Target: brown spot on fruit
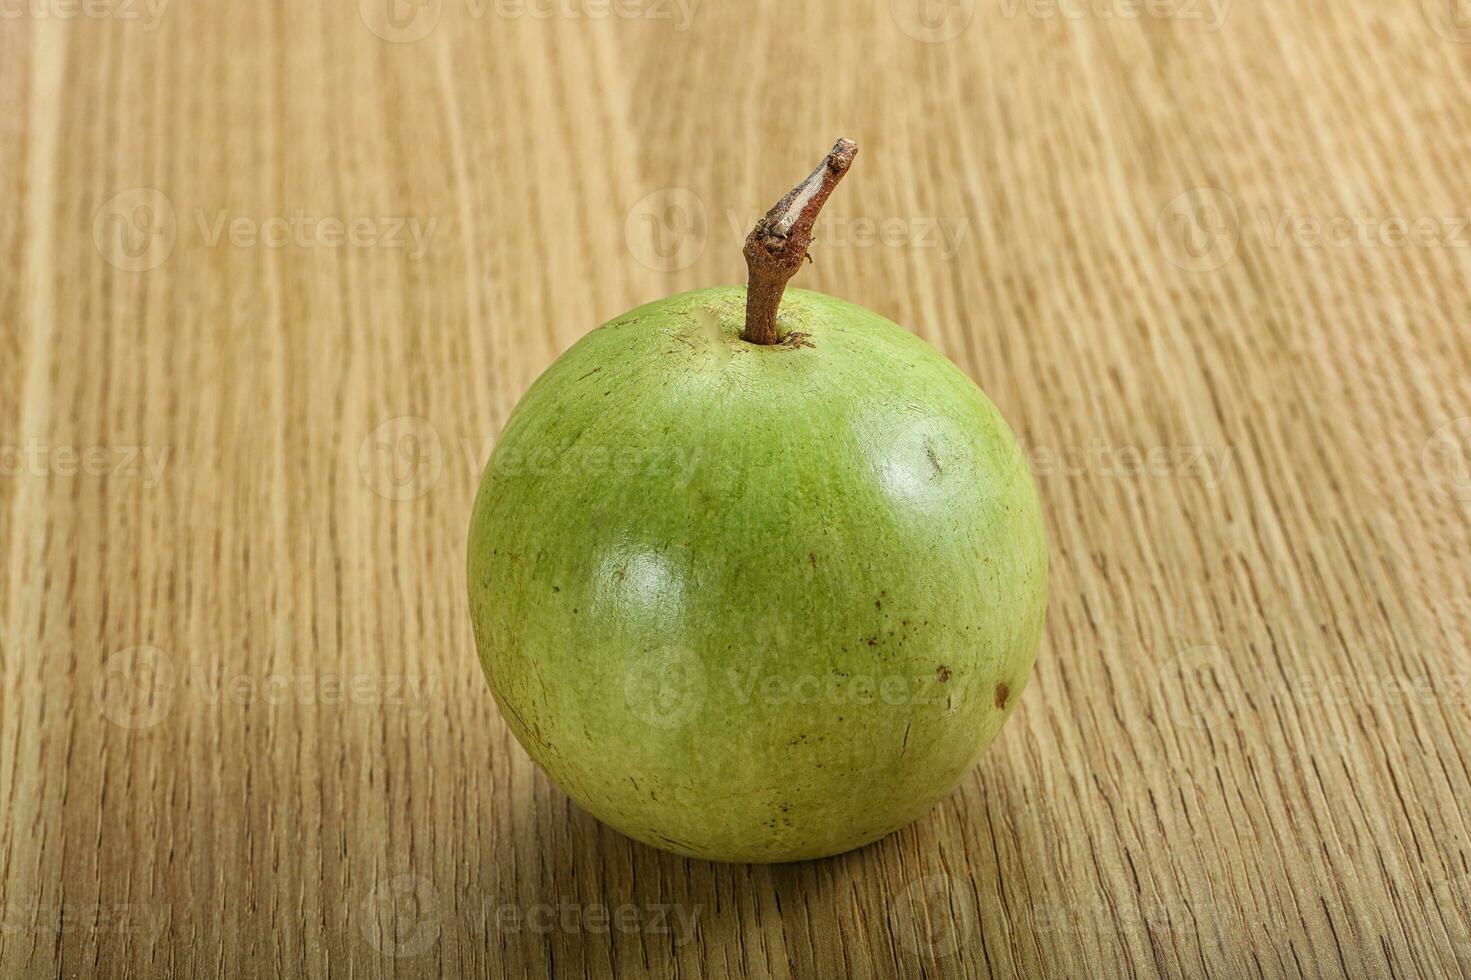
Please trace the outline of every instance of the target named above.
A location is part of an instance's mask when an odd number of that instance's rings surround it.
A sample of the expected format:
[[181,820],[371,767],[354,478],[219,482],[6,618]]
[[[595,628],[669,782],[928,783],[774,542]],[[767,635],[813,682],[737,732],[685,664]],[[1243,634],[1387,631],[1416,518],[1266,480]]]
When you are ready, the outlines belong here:
[[936,478],[943,476],[943,468],[936,452],[932,444],[926,439],[925,446],[925,450],[927,458],[934,470]]
[[995,692],[995,704],[997,708],[1004,709],[1008,703],[1010,692],[1008,683],[1003,682],[996,685]]
[[942,664],[937,667],[937,677],[940,683],[947,683],[951,676],[951,671],[947,666]]

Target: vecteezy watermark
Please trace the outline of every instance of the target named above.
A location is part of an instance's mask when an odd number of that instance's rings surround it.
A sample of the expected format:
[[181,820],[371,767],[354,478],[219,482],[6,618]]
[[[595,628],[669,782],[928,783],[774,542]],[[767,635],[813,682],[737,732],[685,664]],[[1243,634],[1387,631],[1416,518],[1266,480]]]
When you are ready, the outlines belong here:
[[365,940],[383,955],[395,958],[411,958],[426,954],[447,933],[482,939],[492,935],[610,934],[672,936],[675,946],[682,946],[693,939],[704,904],[587,902],[567,897],[522,904],[487,900],[469,909],[451,909],[429,878],[414,874],[401,874],[373,886],[359,907],[359,929]]
[[[625,240],[631,255],[641,264],[656,271],[671,272],[689,268],[703,256],[712,230],[705,202],[691,190],[678,186],[659,189],[641,198],[630,208],[625,221]],[[954,259],[970,229],[970,218],[932,215],[848,216],[826,213],[813,229],[813,247],[815,251],[845,248],[900,248],[933,250],[942,261]],[[730,240],[738,249],[764,212],[729,209],[724,214]]]
[[637,476],[680,486],[687,485],[702,458],[698,447],[654,446],[621,447],[586,446],[569,439],[560,443],[539,445],[525,452],[507,445],[494,452],[490,459],[496,473],[505,476],[528,474],[537,476],[558,475],[614,476],[626,479]]
[[686,31],[691,25],[701,0],[465,0],[470,16],[478,21],[489,14],[501,20],[549,20],[553,19],[594,21],[610,19],[668,22],[676,33]]
[[1155,222],[1156,240],[1167,260],[1178,267],[1189,271],[1202,272],[1213,270],[1225,264],[1235,254],[1240,232],[1239,215],[1234,197],[1222,190],[1208,186],[1189,189],[1171,199],[1159,213]]
[[360,474],[367,488],[386,499],[399,501],[417,499],[430,491],[438,482],[444,466],[444,452],[438,429],[427,420],[416,416],[401,416],[384,422],[373,429],[359,444],[357,460]]
[[962,693],[969,679],[955,674],[948,666],[941,664],[932,671],[917,675],[897,673],[878,674],[841,672],[833,670],[823,673],[775,673],[754,669],[732,668],[724,672],[724,680],[738,703],[748,704],[754,701],[768,705],[869,705],[877,703],[897,706],[902,705],[945,704]]
[[80,18],[91,20],[112,20],[126,22],[137,22],[144,34],[157,30],[170,0],[0,0],[0,21],[25,19],[68,21]]
[[1471,874],[1463,874],[1436,882],[1432,886],[1432,900],[1439,913],[1439,918],[1445,925],[1448,937],[1452,943],[1456,956],[1463,961],[1471,960]]
[[139,646],[119,651],[110,656],[94,680],[94,696],[104,717],[121,728],[146,729],[157,725],[168,713],[173,703],[178,681],[173,659],[161,649],[150,646]]
[[957,955],[967,944],[980,925],[975,891],[962,880],[944,873],[934,873],[912,881],[888,903],[889,924],[901,947],[908,952],[923,959],[944,959]]
[[95,935],[103,934],[144,936],[154,939],[161,933],[169,914],[166,906],[135,902],[117,903],[81,903],[8,900],[0,905],[0,934],[43,936],[72,935],[76,934]]
[[627,935],[670,935],[676,946],[682,946],[693,939],[703,904],[686,905],[678,903],[621,903],[614,905],[561,898],[554,902],[486,904],[466,925],[472,935],[531,933],[535,935],[547,935],[557,932],[568,934],[608,934],[614,932]]
[[29,438],[24,445],[0,445],[0,478],[40,477],[47,478],[84,476],[101,478],[139,480],[144,488],[151,489],[159,483],[172,451],[170,446],[157,447],[144,445],[53,445]]
[[220,664],[185,664],[181,670],[174,657],[156,647],[138,646],[112,654],[94,681],[94,696],[104,717],[118,726],[131,729],[149,729],[164,720],[180,697],[192,696],[211,706],[276,706],[290,705],[357,708],[368,707],[406,710],[411,717],[423,718],[440,679],[437,674],[420,675],[322,671],[304,669],[258,673],[226,672]]
[[1202,22],[1207,33],[1217,32],[1223,26],[1231,5],[1231,0],[1001,0],[1002,16],[1009,21],[1023,16],[1035,19],[1100,20],[1167,20],[1185,23]]
[[1463,249],[1471,246],[1471,213],[1409,216],[1376,214],[1363,207],[1350,214],[1311,215],[1289,207],[1276,212],[1263,208],[1255,213],[1264,238],[1271,247],[1280,248],[1290,245],[1305,249],[1330,248],[1398,249],[1407,248],[1448,248]]
[[577,476],[630,478],[639,477],[678,486],[688,485],[703,457],[698,447],[585,445],[571,439],[545,443],[524,451],[507,445],[497,449],[493,439],[461,438],[448,450],[437,426],[420,416],[400,416],[377,425],[358,445],[357,464],[363,483],[373,492],[387,499],[400,501],[421,498],[437,485],[448,462],[463,466],[468,479],[478,479],[489,464],[499,476]]
[[1326,707],[1380,707],[1407,710],[1434,705],[1471,705],[1471,673],[1459,672],[1411,675],[1402,673],[1302,674],[1284,679],[1273,673],[1239,670],[1236,665],[1237,655],[1221,646],[1207,643],[1186,647],[1159,667],[1154,679],[1154,700],[1162,715],[1180,727],[1198,730],[1211,728],[1255,706],[1275,705],[1280,711],[1320,710]]
[[307,248],[404,249],[408,259],[418,260],[425,254],[438,223],[437,216],[424,221],[412,216],[358,216],[349,218],[309,215],[299,208],[286,215],[255,215],[235,214],[225,209],[210,211],[197,207],[193,213],[202,243],[208,248],[217,248],[223,240],[237,248]]
[[157,268],[169,258],[182,231],[193,231],[202,247],[213,249],[227,244],[240,250],[261,247],[273,249],[376,249],[402,250],[410,260],[420,260],[427,251],[439,219],[391,215],[317,216],[298,208],[279,214],[244,214],[225,209],[192,208],[192,222],[181,228],[173,203],[162,191],[147,186],[122,191],[107,199],[93,217],[93,239],[100,256],[122,271],[139,272]]
[[[1260,207],[1249,213],[1261,242],[1270,248],[1395,250],[1410,248],[1466,249],[1471,246],[1471,211],[1441,214],[1397,214],[1376,212],[1367,208],[1331,213],[1310,213],[1293,207],[1275,208]],[[1235,256],[1244,228],[1236,198],[1219,188],[1201,187],[1188,190],[1172,199],[1158,214],[1155,227],[1158,244],[1169,262],[1188,271],[1203,272],[1218,268]]]
[[1226,650],[1213,644],[1199,644],[1185,649],[1165,663],[1155,675],[1154,699],[1164,716],[1183,727],[1199,730],[1211,728],[1232,715],[1238,708],[1242,697],[1241,686],[1237,680],[1231,659]]
[[177,236],[177,221],[172,203],[160,190],[148,187],[136,187],[121,191],[106,200],[95,213],[92,228],[94,243],[100,255],[109,263],[120,270],[134,272],[150,270],[160,265],[171,255]]
[[419,875],[402,874],[378,883],[366,895],[359,908],[359,928],[365,940],[382,954],[393,958],[411,958],[424,954],[437,943],[440,935],[442,914],[438,892],[427,878]]
[[[757,667],[734,667],[712,672],[696,652],[681,645],[655,649],[635,659],[624,672],[624,705],[635,718],[655,728],[670,730],[686,726],[700,714],[712,689],[723,689],[730,699],[739,704],[827,706],[906,705],[947,705],[964,693],[968,680],[944,664],[936,664],[935,669],[916,674],[895,672],[879,673],[838,671],[814,672],[773,671]],[[1014,692],[1003,682],[994,689],[998,707],[1003,707]],[[874,635],[854,641],[877,646],[883,638]]]
[[395,43],[410,43],[426,37],[439,23],[443,10],[443,0],[359,0],[359,13],[363,22],[372,33],[384,40]]
[[[823,250],[849,247],[864,248],[880,247],[893,248],[935,249],[940,259],[948,261],[957,255],[970,226],[970,217],[949,218],[934,216],[883,217],[865,216],[846,216],[831,214],[823,217],[813,228],[813,246]],[[742,242],[765,212],[729,210],[727,220],[733,241]]]
[[625,241],[631,255],[641,264],[655,271],[670,272],[685,269],[697,262],[704,253],[709,231],[708,215],[703,200],[691,190],[680,187],[668,187],[656,190],[643,197],[630,208],[625,220]]
[[654,650],[635,660],[625,672],[624,683],[625,705],[636,718],[653,727],[668,730],[683,727],[699,714],[706,701],[708,680],[703,663],[695,652],[685,647],[673,646]]
[[967,29],[974,17],[976,4],[975,0],[890,0],[891,17],[902,32],[914,40],[926,43],[943,43],[957,38]]
[[1041,935],[1066,936],[1117,935],[1136,936],[1187,935],[1196,940],[1221,937],[1226,933],[1227,917],[1210,901],[1183,901],[1171,902],[1159,900],[1137,904],[1100,900],[1056,903],[1031,911],[1029,918],[1032,930]]
[[1471,3],[1466,0],[1421,0],[1422,13],[1427,23],[1434,32],[1446,40],[1462,44],[1471,43]]
[[1042,478],[1058,475],[1073,477],[1088,475],[1129,479],[1161,477],[1198,480],[1213,490],[1222,484],[1234,460],[1234,449],[1195,445],[1114,446],[1093,439],[1088,444],[1061,447],[1029,446],[1023,450],[1033,477]]
[[[491,18],[501,21],[579,20],[583,21],[634,20],[671,23],[673,31],[682,32],[690,28],[700,0],[448,0],[452,3],[463,2],[465,17],[476,22]],[[412,43],[429,35],[440,23],[447,0],[359,0],[359,14],[369,30],[381,39],[394,43]]]
[[413,717],[423,717],[440,679],[436,673],[427,675],[324,672],[302,670],[259,674],[225,673],[218,668],[193,666],[184,675],[188,689],[196,691],[204,702],[213,706],[225,704],[278,706],[291,704],[307,706],[404,708]]
[[1471,674],[1457,673],[1438,676],[1394,674],[1335,675],[1327,676],[1302,675],[1293,679],[1281,696],[1293,704],[1304,707],[1336,705],[1427,706],[1436,704],[1471,705]]
[[1471,500],[1471,416],[1463,416],[1445,423],[1435,430],[1423,446],[1421,457],[1423,470],[1432,487],[1439,493],[1457,500]]

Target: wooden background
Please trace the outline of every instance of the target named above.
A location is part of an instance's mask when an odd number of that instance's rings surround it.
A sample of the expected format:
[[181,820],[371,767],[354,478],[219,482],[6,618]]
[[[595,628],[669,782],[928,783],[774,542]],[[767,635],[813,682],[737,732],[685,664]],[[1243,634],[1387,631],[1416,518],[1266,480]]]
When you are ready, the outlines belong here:
[[[1470,26],[1449,0],[1338,4],[1098,0],[825,2],[624,0],[620,16],[576,0],[329,4],[26,0],[0,12],[0,467],[0,976],[606,977],[1311,976],[1457,975],[1471,971],[1471,604]],[[933,342],[985,386],[1031,452],[1052,538],[1053,596],[1039,667],[1016,715],[965,786],[921,822],[863,851],[819,863],[761,868],[693,863],[629,842],[572,807],[508,737],[473,658],[463,584],[464,536],[478,470],[519,393],[582,332],[634,305],[684,288],[743,279],[739,242],[749,224],[841,135],[863,146],[798,282],[880,310]]]

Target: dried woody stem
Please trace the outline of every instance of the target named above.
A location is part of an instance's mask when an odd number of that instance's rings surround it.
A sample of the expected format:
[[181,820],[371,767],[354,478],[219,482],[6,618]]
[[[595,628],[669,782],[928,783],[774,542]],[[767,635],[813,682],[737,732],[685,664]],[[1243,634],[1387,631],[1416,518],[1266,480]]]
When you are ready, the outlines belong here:
[[847,139],[839,139],[832,150],[809,176],[771,208],[757,223],[745,242],[744,253],[748,267],[748,285],[745,326],[741,338],[752,343],[770,346],[779,343],[776,316],[785,287],[805,259],[812,240],[812,228],[819,212],[831,193],[848,169],[857,151],[857,144]]

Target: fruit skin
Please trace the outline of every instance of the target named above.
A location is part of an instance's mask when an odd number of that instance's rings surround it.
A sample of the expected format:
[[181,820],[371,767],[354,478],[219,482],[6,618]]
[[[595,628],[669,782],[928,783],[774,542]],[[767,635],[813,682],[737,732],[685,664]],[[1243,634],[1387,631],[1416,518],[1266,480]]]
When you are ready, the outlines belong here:
[[763,347],[741,340],[745,287],[720,287],[677,295],[633,310],[583,337],[538,379],[515,408],[482,477],[470,527],[468,577],[474,631],[482,666],[507,723],[530,756],[582,807],[628,836],[687,856],[722,861],[777,862],[826,856],[864,845],[912,822],[955,788],[1010,714],[1027,680],[1043,628],[1048,560],[1039,502],[1025,459],[997,409],[960,370],[917,337],[868,310],[822,294],[788,289],[779,315],[783,344]]

